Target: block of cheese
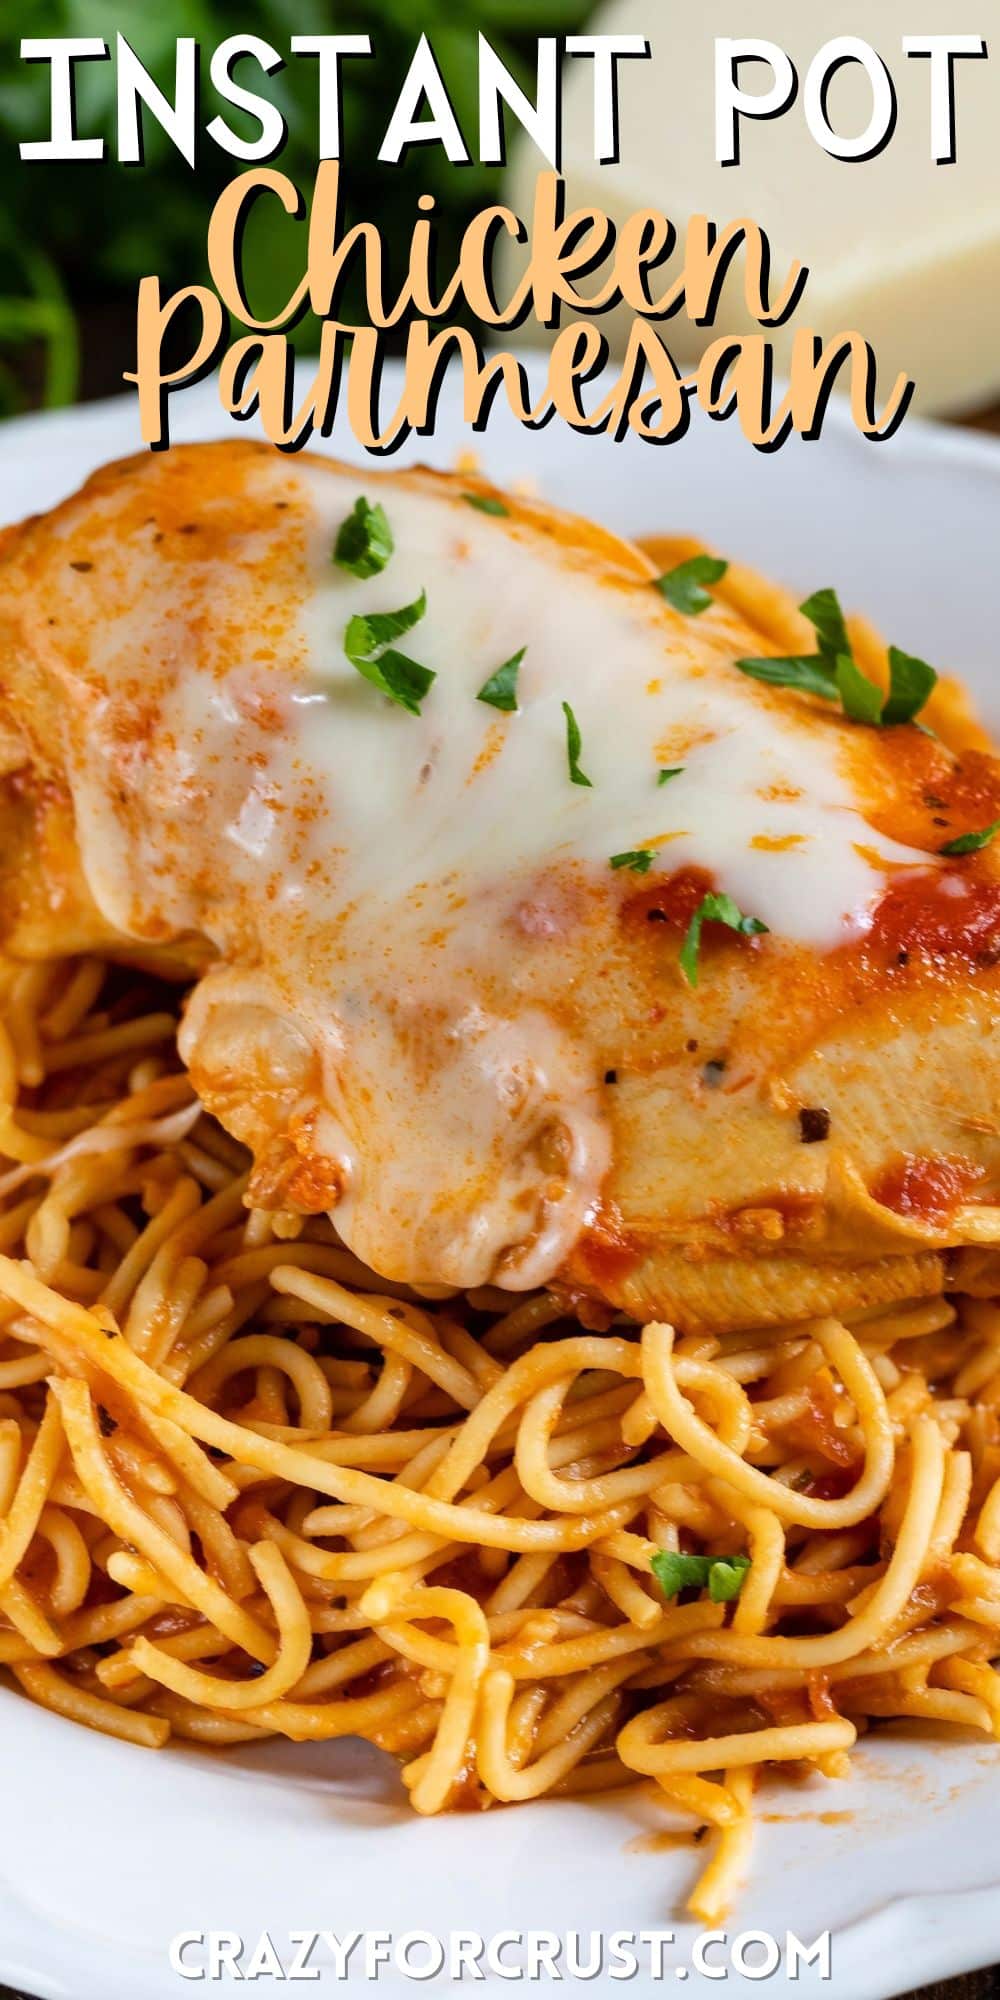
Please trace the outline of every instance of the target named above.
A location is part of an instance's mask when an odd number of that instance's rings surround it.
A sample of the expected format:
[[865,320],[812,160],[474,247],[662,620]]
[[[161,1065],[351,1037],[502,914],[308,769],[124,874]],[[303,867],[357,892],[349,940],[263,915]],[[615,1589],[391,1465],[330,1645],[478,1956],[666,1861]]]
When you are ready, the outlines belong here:
[[[1000,395],[1000,174],[996,152],[1000,118],[1000,51],[954,64],[957,152],[954,164],[935,164],[931,143],[931,64],[903,53],[904,36],[982,32],[990,10],[944,0],[821,0],[700,0],[682,6],[660,0],[610,0],[588,24],[588,32],[646,36],[651,58],[619,63],[621,162],[597,165],[593,156],[593,63],[580,57],[567,59],[564,99],[564,160],[568,210],[583,204],[601,207],[619,224],[638,207],[660,207],[682,234],[692,214],[707,214],[719,224],[749,215],[770,235],[777,285],[796,257],[811,271],[796,314],[773,336],[780,367],[796,326],[810,326],[827,338],[842,330],[859,329],[875,348],[884,393],[901,370],[917,382],[915,405],[926,413],[962,411]],[[803,80],[822,45],[846,34],[871,43],[891,72],[899,109],[895,130],[881,154],[863,161],[832,159],[809,133],[803,108]],[[798,96],[783,117],[740,120],[740,163],[724,168],[715,158],[715,38],[753,35],[787,51],[798,73]],[[695,327],[683,313],[665,323],[662,335],[679,361],[689,362],[719,333],[743,333],[751,326],[743,303],[741,255],[711,330]],[[857,63],[833,73],[826,100],[830,124],[847,138],[865,131],[872,114],[872,85]],[[513,152],[506,193],[513,207],[530,221],[534,177],[545,161],[523,135]],[[747,62],[739,71],[740,88],[759,94],[773,81],[770,68]],[[627,322],[620,312],[600,321],[619,349]]]

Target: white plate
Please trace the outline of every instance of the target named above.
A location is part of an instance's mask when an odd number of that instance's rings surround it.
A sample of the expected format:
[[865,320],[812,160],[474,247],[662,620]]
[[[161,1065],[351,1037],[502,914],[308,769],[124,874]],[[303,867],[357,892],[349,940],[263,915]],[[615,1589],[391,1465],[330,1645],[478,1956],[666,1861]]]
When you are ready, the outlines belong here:
[[[428,1822],[409,1816],[392,1765],[361,1745],[271,1746],[212,1755],[179,1747],[157,1756],[76,1729],[0,1688],[0,1977],[50,2000],[148,2000],[220,1988],[188,1985],[168,1968],[167,1943],[179,1931],[234,1931],[253,1942],[266,1927],[284,1957],[291,1930],[428,1931],[677,1931],[667,1965],[688,1964],[692,1931],[676,1915],[700,1858],[693,1849],[627,1851],[657,1821],[635,1799],[554,1803]],[[696,421],[684,442],[668,448],[577,437],[560,425],[528,434],[497,410],[485,439],[472,439],[446,393],[433,440],[415,439],[398,460],[448,464],[472,442],[500,483],[529,477],[545,496],[628,532],[686,529],[806,591],[831,583],[883,625],[898,645],[967,674],[986,713],[1000,726],[996,552],[1000,546],[1000,448],[910,420],[889,445],[863,444],[834,409],[822,440],[758,457],[731,426]],[[977,1742],[880,1731],[856,1752],[850,1781],[764,1787],[749,1890],[729,1929],[833,1936],[833,1979],[823,1987],[807,1972],[792,1990],[876,2000],[1000,1958],[995,1750]],[[99,463],[140,447],[133,400],[13,422],[0,432],[0,520],[50,505]],[[212,384],[174,400],[174,441],[225,433]],[[624,1985],[600,1975],[579,1989],[594,1996],[652,1991],[648,1973]],[[394,2000],[422,1987],[384,1970],[376,1990]],[[361,458],[343,428],[328,448]],[[718,1991],[692,1972],[685,1990]],[[325,1972],[317,1991],[334,1992],[337,1981]]]

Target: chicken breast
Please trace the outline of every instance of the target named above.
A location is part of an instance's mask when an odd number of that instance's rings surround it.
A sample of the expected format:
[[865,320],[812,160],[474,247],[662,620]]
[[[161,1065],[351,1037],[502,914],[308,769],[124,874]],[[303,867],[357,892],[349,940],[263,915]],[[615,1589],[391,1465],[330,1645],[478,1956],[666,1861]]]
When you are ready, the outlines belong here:
[[[1000,843],[950,858],[941,847],[1000,818],[1000,768],[959,729],[959,750],[913,726],[864,727],[820,699],[747,678],[738,658],[785,650],[735,571],[701,616],[676,611],[653,586],[657,563],[597,528],[454,476],[365,472],[233,443],[176,449],[109,467],[56,511],[5,534],[0,560],[0,941],[21,958],[94,948],[171,962],[191,979],[180,1048],[204,1103],[253,1151],[255,1204],[331,1214],[344,1241],[381,1275],[422,1286],[550,1286],[691,1326],[743,1328],[934,1293],[952,1278],[956,1251],[981,1254],[1000,1237]],[[362,494],[385,510],[386,545],[360,576],[333,558],[339,532]],[[706,920],[695,961],[690,923],[711,891],[728,896],[752,931]],[[804,620],[795,651],[815,650]]]

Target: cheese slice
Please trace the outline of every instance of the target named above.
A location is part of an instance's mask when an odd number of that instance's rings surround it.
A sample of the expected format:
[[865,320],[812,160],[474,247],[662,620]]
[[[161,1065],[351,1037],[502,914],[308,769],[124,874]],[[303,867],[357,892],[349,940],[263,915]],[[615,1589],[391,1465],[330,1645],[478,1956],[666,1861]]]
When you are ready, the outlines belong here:
[[[983,32],[983,10],[958,9],[939,0],[915,10],[909,0],[829,0],[821,7],[798,0],[759,0],[749,13],[742,0],[712,0],[684,8],[634,0],[611,0],[588,26],[593,33],[646,35],[651,58],[619,63],[621,163],[602,167],[593,158],[593,64],[581,59],[566,62],[564,157],[568,212],[581,204],[601,207],[619,224],[639,207],[662,208],[677,226],[681,256],[685,226],[692,215],[707,214],[719,224],[749,215],[767,231],[772,246],[775,292],[795,258],[810,267],[804,294],[788,326],[772,334],[779,365],[786,364],[795,327],[809,326],[826,337],[857,328],[875,347],[883,401],[900,371],[916,381],[915,406],[929,413],[968,409],[1000,392],[1000,187],[995,154],[1000,88],[994,59],[959,59],[954,66],[957,160],[948,166],[932,158],[930,63],[903,54],[904,36]],[[803,84],[810,64],[824,44],[844,34],[866,39],[888,65],[899,103],[896,128],[885,150],[867,161],[834,160],[810,136],[803,108]],[[715,38],[750,36],[775,42],[790,56],[799,77],[798,96],[784,116],[740,121],[740,164],[723,168],[715,159]],[[663,324],[663,337],[681,363],[694,359],[717,334],[748,331],[739,256],[712,329],[698,328],[681,314]],[[872,85],[858,64],[847,65],[832,77],[826,103],[830,124],[846,138],[865,131],[872,114]],[[524,138],[514,151],[506,197],[529,220],[535,175],[546,163]],[[773,80],[763,65],[745,63],[739,87],[758,94]],[[599,322],[620,349],[631,315],[620,312]]]

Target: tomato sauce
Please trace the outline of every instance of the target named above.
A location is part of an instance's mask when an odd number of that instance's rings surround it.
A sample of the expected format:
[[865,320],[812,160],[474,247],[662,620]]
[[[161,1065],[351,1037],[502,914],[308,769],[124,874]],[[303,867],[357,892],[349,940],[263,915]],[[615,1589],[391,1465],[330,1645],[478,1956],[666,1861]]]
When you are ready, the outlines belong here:
[[580,1239],[573,1259],[583,1281],[591,1284],[599,1291],[612,1292],[629,1276],[639,1263],[643,1250],[641,1242],[627,1232],[613,1203],[605,1202]]
[[869,966],[904,965],[916,955],[946,970],[955,960],[962,968],[986,968],[1000,963],[1000,880],[974,875],[970,869],[957,867],[933,878],[922,872],[907,874],[893,884],[878,904],[862,952]]
[[631,895],[623,905],[623,920],[631,925],[664,923],[685,930],[705,895],[716,887],[713,878],[706,870],[692,866],[679,869]]
[[874,1201],[898,1214],[930,1224],[944,1222],[982,1176],[983,1169],[967,1160],[950,1156],[927,1156],[903,1154],[889,1165],[870,1190]]

